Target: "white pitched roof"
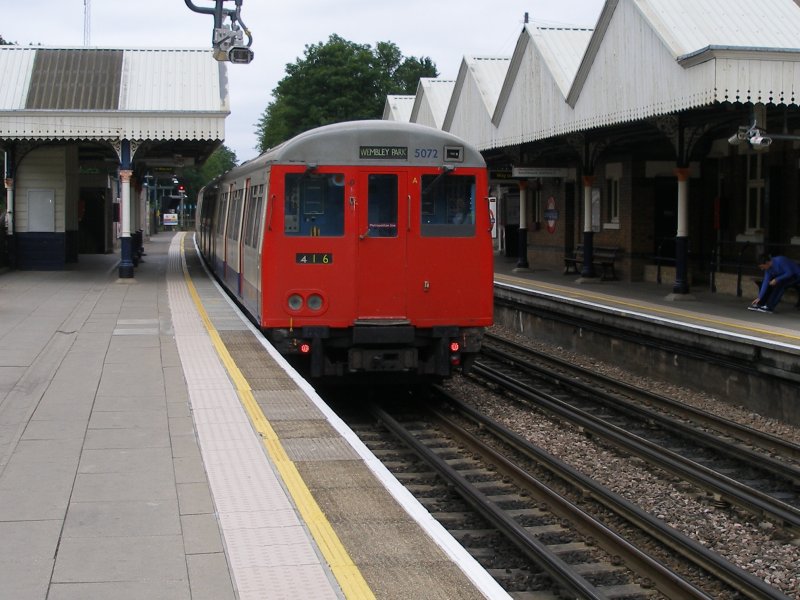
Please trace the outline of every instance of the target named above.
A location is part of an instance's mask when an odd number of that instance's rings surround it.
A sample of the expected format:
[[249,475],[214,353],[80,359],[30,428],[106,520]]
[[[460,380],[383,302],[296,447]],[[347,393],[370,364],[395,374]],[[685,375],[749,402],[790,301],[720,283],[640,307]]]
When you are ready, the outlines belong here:
[[416,97],[412,95],[391,95],[387,96],[382,119],[387,120],[405,122],[409,122],[414,103]]
[[[521,35],[493,119],[496,129],[492,137],[471,141],[482,148],[510,145],[687,110],[720,102],[797,104],[800,100],[796,90],[800,89],[800,6],[793,0],[607,0],[594,31],[580,42],[586,49],[577,64],[574,60],[577,54],[559,53],[555,38],[549,39],[536,28],[526,28]],[[573,71],[571,85],[564,86]]]
[[593,33],[593,29],[577,28],[551,28],[529,27],[529,32],[552,76],[562,93],[566,96],[574,79]]
[[455,84],[454,80],[430,78],[421,78],[418,87],[415,101],[409,121],[441,129],[448,105],[450,101]]
[[[509,130],[517,126],[517,135],[521,135],[523,140],[535,121],[540,121],[539,126],[552,131],[553,119],[536,119],[540,111],[559,111],[593,35],[593,31],[582,28],[568,28],[554,29],[526,26],[520,34],[492,119],[502,140],[501,123],[505,120]],[[509,103],[520,102],[514,117],[507,112]],[[528,96],[528,101],[524,100],[523,96]]]
[[[632,53],[640,50],[635,44],[650,34],[658,39],[675,62],[686,68],[711,60],[723,59],[704,76],[702,101],[684,107],[703,105],[713,101],[736,101],[769,102],[773,98],[779,102],[793,103],[796,66],[770,63],[795,63],[800,60],[800,8],[795,0],[645,0],[607,0],[599,18],[597,26],[567,98],[573,107],[590,71],[596,69],[594,62],[609,36],[625,39],[630,43],[619,49]],[[639,64],[649,63],[650,72],[659,72],[660,64],[654,63],[652,55],[640,53]],[[737,93],[744,90],[754,91],[747,99]],[[723,91],[718,94],[708,94],[712,87]],[[781,71],[793,72],[789,77],[780,76]],[[625,63],[631,63],[631,56],[624,56]]]
[[676,58],[689,54],[708,46],[726,46],[744,48],[800,48],[800,12],[794,0],[636,0],[637,7],[660,36]]
[[[800,0],[606,0],[594,30],[526,26],[519,36],[488,127],[482,119],[482,110],[494,103],[494,81],[475,59],[465,58],[442,126],[482,149],[508,146],[727,102],[749,104],[800,105]],[[420,80],[412,120],[439,127],[435,109],[423,114],[424,106],[437,106],[430,81]]]
[[462,61],[443,124],[444,129],[466,139],[481,139],[491,135],[491,119],[510,64],[510,57],[474,57],[465,57]]

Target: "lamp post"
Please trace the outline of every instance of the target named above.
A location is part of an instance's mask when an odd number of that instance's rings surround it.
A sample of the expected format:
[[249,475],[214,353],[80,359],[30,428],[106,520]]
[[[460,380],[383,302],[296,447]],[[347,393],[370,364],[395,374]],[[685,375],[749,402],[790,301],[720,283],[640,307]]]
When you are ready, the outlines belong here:
[[184,211],[184,201],[186,196],[185,192],[185,188],[183,184],[179,184],[178,188],[179,198],[179,228],[182,232],[184,230],[186,225],[186,221]]
[[147,236],[151,236],[151,208],[153,204],[153,199],[151,199],[152,194],[154,191],[153,182],[154,178],[148,171],[144,177],[145,186],[147,187],[145,213],[146,217],[145,222],[146,231],[145,232]]

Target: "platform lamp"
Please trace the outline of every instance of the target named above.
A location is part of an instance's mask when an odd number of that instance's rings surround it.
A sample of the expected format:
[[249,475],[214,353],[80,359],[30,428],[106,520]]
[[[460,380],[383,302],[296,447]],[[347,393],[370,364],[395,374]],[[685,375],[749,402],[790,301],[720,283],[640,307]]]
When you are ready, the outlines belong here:
[[155,199],[154,193],[155,191],[153,184],[154,177],[148,172],[143,177],[145,186],[147,187],[147,191],[145,213],[147,215],[146,224],[147,229],[146,231],[146,235],[151,235],[151,210],[154,205]]
[[186,226],[186,219],[184,214],[186,193],[184,184],[180,183],[178,184],[179,206],[179,220],[180,218],[179,229],[184,230]]

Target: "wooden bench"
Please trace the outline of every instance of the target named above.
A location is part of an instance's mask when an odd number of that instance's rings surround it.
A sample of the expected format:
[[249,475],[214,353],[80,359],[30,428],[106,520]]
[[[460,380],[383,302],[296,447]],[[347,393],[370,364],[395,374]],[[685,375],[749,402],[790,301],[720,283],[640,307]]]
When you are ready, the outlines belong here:
[[[601,280],[616,280],[615,262],[622,249],[615,247],[611,247],[593,246],[593,258],[592,263],[595,268],[599,268],[601,275]],[[584,248],[582,244],[578,244],[571,256],[565,256],[564,261],[565,267],[564,274],[574,273],[575,274],[580,274],[583,263]]]

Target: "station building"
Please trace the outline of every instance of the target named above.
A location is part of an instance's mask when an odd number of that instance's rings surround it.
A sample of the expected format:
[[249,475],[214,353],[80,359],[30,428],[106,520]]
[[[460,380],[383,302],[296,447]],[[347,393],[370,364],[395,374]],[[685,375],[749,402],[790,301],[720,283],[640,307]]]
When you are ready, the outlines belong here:
[[7,207],[6,228],[8,249],[12,268],[46,270],[63,269],[83,253],[121,253],[120,278],[133,278],[136,233],[147,231],[157,210],[154,200],[173,188],[173,177],[181,168],[204,162],[224,140],[224,118],[230,113],[225,64],[213,59],[212,50],[63,48],[0,46],[0,155],[4,155],[3,167]]
[[[517,268],[562,269],[578,247],[617,252],[616,273],[622,280],[671,282],[675,299],[690,297],[690,286],[712,286],[713,291],[741,293],[739,269],[755,275],[757,254],[768,252],[800,259],[800,8],[795,0],[725,0],[606,0],[594,29],[549,28],[526,22],[511,56],[465,56],[446,102],[440,96],[448,80],[420,80],[416,96],[387,97],[383,118],[408,120],[450,131],[479,147],[491,169],[492,194],[498,198],[498,249],[518,259]],[[587,282],[598,279],[591,260],[584,260],[580,274]]]

